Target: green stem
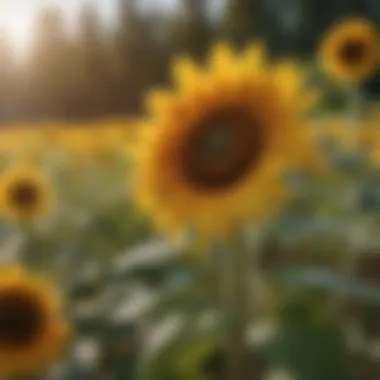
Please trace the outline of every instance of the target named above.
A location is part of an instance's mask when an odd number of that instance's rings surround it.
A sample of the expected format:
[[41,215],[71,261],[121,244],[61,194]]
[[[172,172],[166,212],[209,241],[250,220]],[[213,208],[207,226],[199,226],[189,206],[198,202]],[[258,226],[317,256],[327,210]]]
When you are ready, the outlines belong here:
[[[364,103],[364,99],[359,85],[351,85],[347,91],[347,113],[349,117],[348,124],[349,131],[353,152],[355,154],[360,154],[360,134],[359,136],[363,115]],[[357,216],[357,211],[354,204],[353,207],[349,212],[351,220],[353,224],[352,233],[350,232],[348,237],[352,244],[350,244],[351,250],[347,263],[346,271],[351,274],[355,267],[355,266],[359,253],[357,242],[357,225],[359,220]],[[350,187],[354,193],[357,193],[360,182],[356,175],[361,173],[355,173],[350,180]]]
[[[352,154],[360,154],[360,131],[363,115],[364,103],[364,99],[361,93],[360,87],[357,85],[352,85],[347,88],[346,97],[346,103],[347,125],[349,141]],[[355,270],[356,264],[361,252],[360,251],[361,236],[359,234],[362,232],[357,230],[361,221],[357,213],[356,205],[354,203],[348,206],[346,222],[348,225],[346,238],[348,241],[348,250],[346,258],[342,264],[342,271],[350,276]],[[354,199],[356,194],[360,189],[361,184],[360,178],[358,178],[359,173],[356,170],[348,179],[348,183],[346,183],[345,187],[354,193]],[[335,309],[339,311],[346,301],[346,296],[340,296],[333,299]]]
[[247,329],[249,323],[250,307],[248,279],[248,269],[247,250],[242,243],[240,236],[237,236],[235,244],[228,252],[229,256],[228,264],[225,272],[227,289],[226,290],[228,316],[231,318],[230,330],[228,331],[227,342],[227,361],[226,375],[227,380],[247,379],[249,378],[247,362],[247,357],[248,349],[246,341]]
[[347,128],[349,128],[348,134],[350,143],[351,143],[353,148],[356,149],[358,148],[360,125],[362,120],[364,104],[363,98],[360,87],[357,85],[349,85],[346,90],[346,96]]

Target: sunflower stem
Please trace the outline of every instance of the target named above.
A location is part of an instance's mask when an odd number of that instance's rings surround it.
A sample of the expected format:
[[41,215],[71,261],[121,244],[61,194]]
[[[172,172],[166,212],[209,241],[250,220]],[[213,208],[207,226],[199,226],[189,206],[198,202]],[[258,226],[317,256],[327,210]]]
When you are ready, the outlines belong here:
[[347,134],[349,138],[349,143],[352,148],[356,150],[358,148],[359,138],[360,125],[362,120],[364,105],[364,99],[362,95],[361,90],[359,85],[354,84],[350,85],[346,88],[346,102],[347,124]]
[[[349,250],[347,253],[347,258],[343,264],[342,270],[346,273],[350,275],[355,271],[357,261],[360,256],[363,232],[362,223],[361,219],[357,216],[356,199],[357,195],[361,187],[361,183],[357,176],[361,173],[355,172],[351,174],[347,188],[352,192],[353,199],[348,206],[347,234],[347,238],[349,242]],[[361,156],[360,133],[361,123],[363,119],[365,104],[364,97],[358,84],[354,84],[347,87],[346,98],[348,136],[350,145],[349,146],[352,150],[352,154]],[[339,308],[346,302],[346,296],[339,297],[335,305]]]
[[[348,134],[351,145],[350,146],[353,150],[353,154],[360,155],[360,130],[364,112],[364,105],[365,107],[364,97],[358,84],[354,84],[347,87],[347,114],[349,118],[347,127],[349,128]],[[350,184],[349,188],[352,189],[354,202],[350,208],[349,212],[352,218],[353,227],[349,229],[349,234],[348,238],[352,241],[351,250],[347,264],[347,271],[350,272],[354,269],[357,257],[358,257],[358,246],[356,240],[357,240],[356,231],[356,227],[358,223],[357,212],[355,203],[356,195],[360,189],[361,184],[358,180],[356,170],[350,179]]]
[[247,247],[240,233],[236,233],[233,246],[228,251],[228,263],[225,274],[226,280],[227,314],[230,318],[229,329],[227,339],[227,359],[226,380],[246,379],[250,379],[248,363],[248,349],[246,339],[246,335],[249,322],[250,309],[249,294],[249,290],[247,278],[248,272]]

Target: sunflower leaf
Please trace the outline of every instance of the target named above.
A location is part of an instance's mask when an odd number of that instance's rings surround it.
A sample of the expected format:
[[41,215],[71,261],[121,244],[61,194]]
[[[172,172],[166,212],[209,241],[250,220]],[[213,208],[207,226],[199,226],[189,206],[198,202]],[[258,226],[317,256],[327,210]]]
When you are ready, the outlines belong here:
[[380,304],[380,292],[378,288],[362,282],[348,275],[338,273],[330,269],[327,269],[315,267],[297,267],[293,268],[290,268],[278,270],[272,273],[272,279],[279,284],[294,287],[303,287],[303,289],[332,293],[349,296],[351,298],[375,304]]
[[330,380],[348,380],[352,378],[352,369],[350,363],[349,353],[345,343],[344,333],[339,322],[330,318],[320,319],[317,318],[318,313],[314,306],[297,304],[289,304],[282,310],[279,328],[279,333],[268,351],[269,360],[275,365],[281,366],[290,370],[298,380],[317,380],[321,379]]

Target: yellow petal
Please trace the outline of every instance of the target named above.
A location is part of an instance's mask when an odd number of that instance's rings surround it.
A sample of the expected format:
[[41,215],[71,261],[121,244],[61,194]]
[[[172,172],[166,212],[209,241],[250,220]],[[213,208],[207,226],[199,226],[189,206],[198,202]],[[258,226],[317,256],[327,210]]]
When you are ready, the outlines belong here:
[[275,70],[274,79],[285,93],[285,95],[290,97],[294,97],[294,95],[298,93],[301,88],[303,81],[303,76],[299,68],[295,63],[291,62],[286,62],[278,66]]
[[145,99],[145,103],[148,110],[149,111],[155,114],[161,113],[165,110],[170,106],[171,106],[173,100],[173,96],[171,93],[161,90],[151,90],[147,95]]
[[187,92],[192,90],[197,84],[196,80],[198,75],[198,71],[195,65],[186,57],[180,57],[175,60],[172,66],[173,79],[180,90]]
[[218,43],[213,49],[210,55],[210,69],[218,73],[226,74],[226,70],[227,70],[231,67],[232,63],[236,61],[232,48],[229,44],[225,43]]
[[246,51],[244,52],[242,57],[243,59],[244,64],[250,66],[252,70],[259,69],[263,67],[265,59],[265,50],[264,45],[260,43],[256,43],[248,47]]

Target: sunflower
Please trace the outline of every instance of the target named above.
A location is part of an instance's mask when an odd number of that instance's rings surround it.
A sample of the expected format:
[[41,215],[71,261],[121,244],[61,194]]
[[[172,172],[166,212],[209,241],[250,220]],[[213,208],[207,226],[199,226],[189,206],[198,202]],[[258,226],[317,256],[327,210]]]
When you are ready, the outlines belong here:
[[320,48],[320,57],[321,63],[327,74],[336,81],[344,83],[356,83],[367,79],[377,67],[379,60],[379,43],[380,41],[378,32],[375,26],[369,20],[357,18],[353,18],[342,21],[335,25],[323,36]]
[[[339,144],[344,147],[350,146],[346,143],[350,143],[350,130],[347,126],[347,120],[340,115],[326,115],[326,116],[309,123],[309,131],[312,139],[322,141],[325,139],[329,139],[329,140]],[[378,137],[380,132],[375,121],[370,119],[368,120],[364,120],[360,123],[360,127],[357,132],[355,143],[361,148],[370,148]]]
[[278,209],[289,195],[283,181],[283,174],[290,165],[303,165],[314,162],[316,158],[301,123],[300,112],[306,109],[313,97],[298,94],[302,84],[302,74],[292,62],[282,62],[269,67],[265,66],[263,50],[260,45],[255,45],[236,55],[227,44],[219,44],[212,50],[207,67],[199,68],[186,58],[176,61],[174,66],[175,92],[158,91],[147,98],[150,114],[140,127],[141,133],[134,153],[136,162],[135,176],[133,180],[137,202],[155,215],[157,224],[177,235],[187,227],[196,228],[198,235],[206,238],[221,237],[230,231],[231,225],[249,218],[261,218]]
[[380,132],[377,126],[378,125],[376,125],[371,128],[365,128],[362,133],[362,143],[363,147],[367,149],[371,162],[375,167],[379,167],[380,165]]
[[107,131],[98,130],[94,130],[92,134],[88,136],[89,150],[88,149],[89,158],[99,167],[106,167],[114,162],[117,154],[118,153],[111,141],[109,140]]
[[51,210],[52,202],[52,194],[50,185],[44,176],[32,166],[22,166],[5,172],[0,180],[0,202],[3,212],[11,219],[17,222],[26,222],[34,220],[38,217],[46,214]]
[[64,128],[66,126],[59,125],[52,123],[47,123],[45,124],[40,126],[39,129],[41,138],[43,142],[49,146],[60,146]]
[[26,373],[38,370],[55,360],[61,353],[69,331],[68,326],[61,314],[61,300],[55,289],[48,281],[34,274],[28,273],[20,267],[3,267],[0,271],[0,374]]

